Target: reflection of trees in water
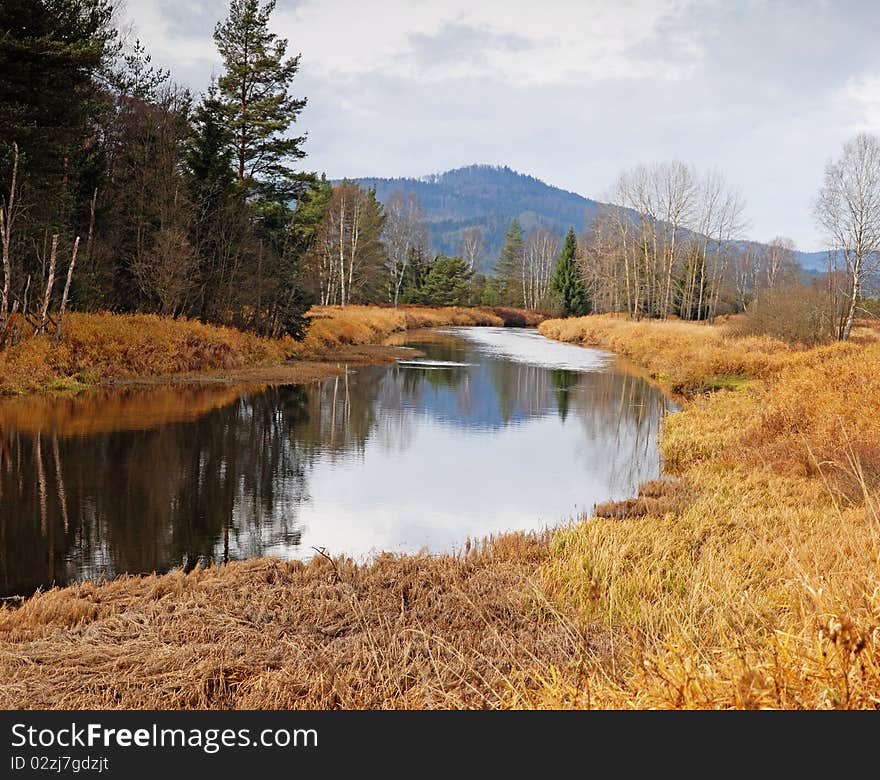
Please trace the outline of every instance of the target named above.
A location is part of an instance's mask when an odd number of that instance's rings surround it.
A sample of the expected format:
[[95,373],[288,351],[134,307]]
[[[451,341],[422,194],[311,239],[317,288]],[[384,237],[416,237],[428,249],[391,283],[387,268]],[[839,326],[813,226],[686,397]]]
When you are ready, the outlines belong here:
[[311,384],[306,395],[304,413],[291,430],[291,444],[310,462],[319,452],[335,456],[351,452],[362,452],[376,424],[375,400],[379,392],[382,379],[382,371],[370,367],[356,373],[349,373]]
[[598,455],[611,465],[612,484],[633,489],[643,481],[656,477],[660,470],[660,458],[656,443],[660,427],[667,412],[671,410],[672,404],[661,392],[641,378],[627,372],[592,372],[570,401],[574,403],[575,414],[586,433],[584,457],[593,458]]
[[295,508],[305,493],[305,473],[287,434],[305,413],[305,393],[302,387],[287,387],[245,396],[192,422],[167,424],[150,430],[122,431],[62,439],[52,432],[0,432],[0,588],[6,592],[27,592],[43,584],[67,582],[75,576],[109,576],[123,572],[165,571],[187,560],[208,559],[228,553],[228,536],[241,551],[252,555],[276,543],[296,540]]
[[556,401],[557,411],[560,418],[563,422],[567,419],[570,397],[570,391],[577,386],[581,378],[581,374],[572,371],[561,369],[552,369],[550,372],[550,381]]

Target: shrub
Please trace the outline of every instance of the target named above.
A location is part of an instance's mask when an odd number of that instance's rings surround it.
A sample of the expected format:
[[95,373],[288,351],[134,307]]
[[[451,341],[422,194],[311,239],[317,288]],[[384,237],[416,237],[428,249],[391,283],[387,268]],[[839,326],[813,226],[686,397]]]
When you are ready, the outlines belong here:
[[794,344],[813,346],[835,340],[834,320],[827,296],[815,288],[799,286],[792,286],[768,292],[759,296],[742,316],[731,321],[730,328],[735,335],[746,336],[767,336]]

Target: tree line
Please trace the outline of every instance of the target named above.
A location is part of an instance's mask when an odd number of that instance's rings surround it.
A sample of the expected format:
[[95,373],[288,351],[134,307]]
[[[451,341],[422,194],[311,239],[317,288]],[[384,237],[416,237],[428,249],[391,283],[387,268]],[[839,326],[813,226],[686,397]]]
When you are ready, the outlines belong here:
[[[292,95],[300,57],[289,55],[288,42],[270,31],[274,0],[233,0],[213,35],[222,63],[222,71],[205,94],[197,96],[172,81],[170,72],[154,66],[145,46],[119,30],[117,0],[8,0],[0,6],[0,240],[3,264],[0,303],[0,339],[8,339],[17,325],[35,319],[34,292],[39,290],[42,308],[57,311],[65,295],[76,310],[147,311],[234,325],[267,334],[301,334],[308,302],[301,263],[316,227],[313,212],[297,205],[312,198],[318,184],[315,175],[298,169],[305,139],[290,133],[307,101]],[[52,284],[54,272],[66,275],[69,289]]]

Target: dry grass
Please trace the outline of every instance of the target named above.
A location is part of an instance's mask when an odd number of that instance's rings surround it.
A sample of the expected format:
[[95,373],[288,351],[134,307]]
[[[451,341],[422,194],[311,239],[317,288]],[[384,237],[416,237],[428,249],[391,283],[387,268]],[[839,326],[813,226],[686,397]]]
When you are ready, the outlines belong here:
[[18,609],[0,608],[0,708],[325,708],[502,707],[521,686],[524,669],[535,667],[537,659],[564,666],[591,642],[602,644],[601,634],[590,640],[574,633],[552,613],[532,606],[533,572],[548,551],[546,538],[513,535],[489,541],[457,557],[383,556],[367,567],[342,559],[331,561],[317,555],[309,564],[258,559],[190,573],[120,579],[101,586],[89,584],[38,594]]
[[291,339],[270,340],[230,328],[206,325],[196,321],[166,318],[153,315],[71,314],[65,320],[65,336],[59,344],[48,338],[31,338],[0,352],[0,394],[18,394],[40,390],[56,390],[73,389],[110,380],[122,380],[134,377],[165,375],[189,371],[226,369],[283,362],[292,352],[294,343]]
[[450,325],[465,326],[536,326],[544,319],[544,315],[538,312],[501,307],[488,308],[442,307],[407,306],[392,308],[371,306],[315,307],[310,311],[311,323],[304,342],[298,346],[298,353],[305,356],[318,355],[339,346],[365,344],[380,342],[395,333],[415,329]]
[[856,343],[801,350],[766,341],[729,337],[723,329],[683,323],[629,323],[604,317],[565,323],[546,322],[542,329],[629,355],[654,372],[691,388],[705,386],[715,372],[739,374],[737,388],[695,398],[667,420],[661,446],[667,466],[685,483],[689,498],[685,506],[660,508],[634,521],[596,519],[558,532],[541,572],[545,591],[570,621],[601,622],[617,637],[614,653],[604,661],[587,700],[570,680],[559,679],[526,702],[534,705],[650,707],[783,707],[787,708],[880,707],[880,427],[877,423],[880,393],[880,343],[863,333]]
[[782,368],[798,362],[805,364],[834,355],[853,355],[859,351],[860,343],[835,344],[817,349],[792,346],[783,341],[763,336],[735,337],[725,325],[709,325],[678,321],[664,322],[635,322],[610,315],[548,320],[538,326],[542,335],[562,341],[580,343],[609,350],[629,358],[649,372],[652,378],[679,394],[687,396],[720,389],[735,389],[745,381],[772,377]]

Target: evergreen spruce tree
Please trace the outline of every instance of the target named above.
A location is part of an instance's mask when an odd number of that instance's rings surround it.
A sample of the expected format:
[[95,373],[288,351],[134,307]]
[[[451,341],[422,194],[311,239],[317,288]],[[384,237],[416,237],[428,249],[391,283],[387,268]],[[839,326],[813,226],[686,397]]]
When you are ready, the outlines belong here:
[[589,303],[586,287],[578,269],[576,261],[577,251],[577,242],[574,229],[570,228],[566,236],[565,242],[559,258],[554,276],[551,283],[551,289],[559,298],[565,316],[581,316],[589,313]]
[[264,195],[271,193],[278,199],[292,199],[303,190],[303,180],[291,172],[290,163],[305,156],[301,148],[305,137],[287,137],[286,133],[306,104],[306,100],[293,98],[289,93],[292,81],[299,67],[299,56],[286,57],[288,41],[269,31],[269,18],[275,6],[275,0],[231,0],[228,18],[215,27],[214,37],[226,71],[217,81],[232,135],[235,170],[238,182],[250,192],[259,189]]
[[522,298],[521,279],[523,252],[523,231],[517,219],[513,219],[505,237],[505,242],[495,268],[495,286],[499,303],[512,306],[522,305]]

